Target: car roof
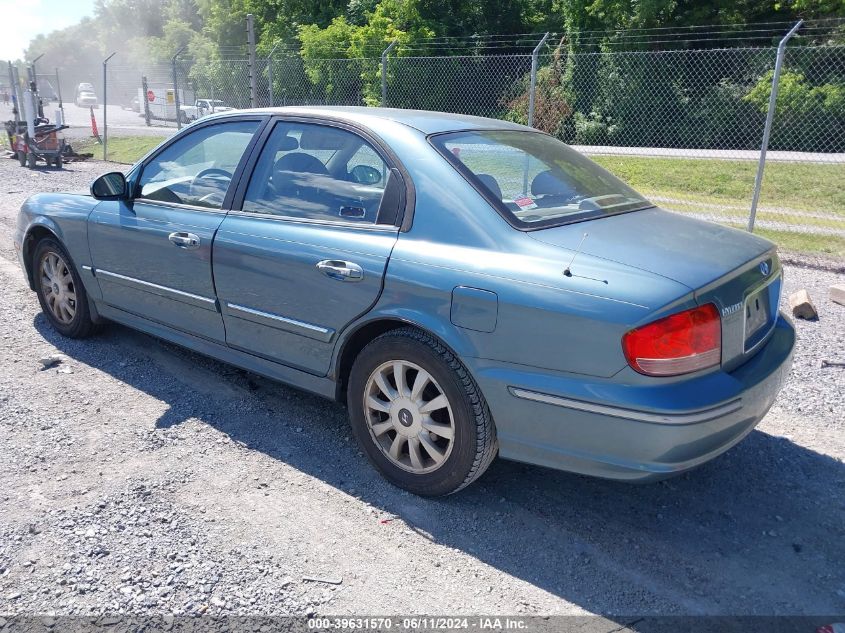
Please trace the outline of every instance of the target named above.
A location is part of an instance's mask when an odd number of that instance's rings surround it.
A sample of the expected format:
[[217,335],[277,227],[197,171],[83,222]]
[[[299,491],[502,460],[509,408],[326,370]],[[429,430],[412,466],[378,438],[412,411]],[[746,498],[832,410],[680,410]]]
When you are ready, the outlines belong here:
[[418,130],[426,135],[451,131],[481,129],[505,129],[537,131],[532,128],[507,121],[467,115],[430,111],[390,108],[355,106],[291,106],[287,107],[242,110],[238,113],[271,113],[295,115],[318,115],[347,122],[360,124],[370,127],[377,126],[379,120],[388,120],[400,123]]

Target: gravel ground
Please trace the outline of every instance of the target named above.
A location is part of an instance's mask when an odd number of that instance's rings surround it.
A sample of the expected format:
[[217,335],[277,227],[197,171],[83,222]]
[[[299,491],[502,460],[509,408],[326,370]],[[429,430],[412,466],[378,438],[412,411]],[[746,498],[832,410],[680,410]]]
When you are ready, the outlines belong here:
[[[845,274],[788,266],[785,289],[808,288],[822,317],[817,322],[798,322],[800,344],[789,383],[760,428],[727,454],[692,473],[658,484],[634,487],[498,460],[481,480],[456,496],[438,500],[419,499],[389,486],[371,468],[350,439],[344,408],[115,325],[85,342],[61,339],[46,323],[13,258],[10,237],[17,209],[26,195],[39,190],[79,189],[110,167],[100,163],[71,164],[64,172],[23,170],[10,160],[1,160],[0,173],[0,280],[5,288],[0,303],[0,614],[200,613],[275,614],[340,613],[375,614],[601,614],[618,623],[631,614],[845,614],[845,407],[845,368],[821,368],[821,360],[845,361],[845,308],[828,301],[827,286],[845,281]],[[42,369],[38,359],[57,352],[65,357],[56,367]]]

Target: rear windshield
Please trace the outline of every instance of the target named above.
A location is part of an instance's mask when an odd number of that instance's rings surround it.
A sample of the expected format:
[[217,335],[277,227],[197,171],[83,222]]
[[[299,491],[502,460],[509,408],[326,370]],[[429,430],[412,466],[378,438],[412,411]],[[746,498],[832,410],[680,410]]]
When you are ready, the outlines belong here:
[[520,228],[539,228],[558,225],[600,216],[631,211],[654,206],[642,196],[604,169],[551,136],[537,132],[509,130],[483,130],[436,135],[431,139],[434,146],[448,159],[483,193],[512,224]]

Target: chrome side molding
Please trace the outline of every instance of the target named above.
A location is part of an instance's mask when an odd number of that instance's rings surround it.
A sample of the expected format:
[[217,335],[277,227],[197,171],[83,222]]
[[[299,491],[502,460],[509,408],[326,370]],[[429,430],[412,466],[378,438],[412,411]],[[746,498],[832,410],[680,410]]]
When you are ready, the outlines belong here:
[[207,309],[212,311],[219,312],[219,307],[216,299],[202,296],[120,274],[101,269],[94,269],[93,274],[99,279],[109,281],[168,298]]
[[226,310],[234,316],[263,325],[275,328],[324,342],[330,342],[335,334],[335,330],[275,314],[236,304],[226,303]]
[[518,398],[591,413],[656,424],[668,424],[679,425],[700,423],[727,415],[736,411],[741,408],[741,397],[724,404],[711,408],[683,413],[654,413],[586,402],[543,393],[515,387],[509,387],[510,393]]

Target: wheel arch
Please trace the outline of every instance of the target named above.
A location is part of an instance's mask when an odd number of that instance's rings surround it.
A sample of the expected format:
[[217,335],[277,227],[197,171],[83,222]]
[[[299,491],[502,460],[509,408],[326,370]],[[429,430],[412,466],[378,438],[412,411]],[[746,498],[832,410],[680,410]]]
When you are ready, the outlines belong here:
[[446,329],[441,323],[427,324],[424,320],[415,318],[411,315],[399,314],[374,315],[369,319],[354,326],[344,337],[339,346],[339,350],[333,365],[336,388],[336,399],[340,402],[344,402],[349,377],[353,363],[360,352],[374,339],[391,330],[412,327],[433,337],[450,350],[457,358],[461,358],[460,350],[463,346],[456,340],[457,336],[449,336],[450,331],[455,334],[455,328]]
[[36,244],[47,237],[56,239],[62,245],[61,233],[56,225],[45,218],[39,218],[27,229],[22,242],[22,250],[27,280],[31,290],[36,290],[32,267],[32,258]]

